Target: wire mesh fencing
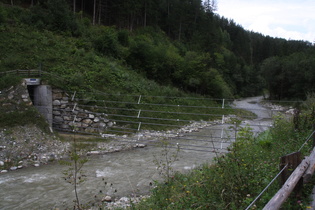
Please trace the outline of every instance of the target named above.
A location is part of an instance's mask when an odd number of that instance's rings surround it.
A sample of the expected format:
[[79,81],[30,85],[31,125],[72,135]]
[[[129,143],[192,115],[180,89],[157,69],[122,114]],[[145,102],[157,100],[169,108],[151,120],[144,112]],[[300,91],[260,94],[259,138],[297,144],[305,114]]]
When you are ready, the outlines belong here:
[[[243,104],[239,104],[236,100],[228,99],[210,99],[204,98],[182,97],[155,96],[111,94],[99,93],[96,97],[94,92],[92,97],[86,97],[93,94],[86,93],[82,94],[73,92],[69,96],[69,103],[62,108],[53,108],[53,112],[59,112],[62,119],[67,119],[70,121],[69,126],[58,127],[58,121],[54,120],[53,123],[54,128],[60,132],[70,133],[75,132],[81,135],[88,135],[98,139],[110,139],[119,142],[125,142],[133,144],[155,145],[158,140],[163,139],[167,140],[170,146],[176,148],[179,144],[182,150],[192,150],[206,152],[226,152],[228,148],[236,139],[239,131],[245,127],[249,127],[254,136],[270,128],[272,125],[273,116],[280,113],[284,113],[285,110],[272,107],[267,107],[260,104],[261,98],[256,97]],[[93,123],[93,129],[87,130],[78,129],[78,127],[87,127],[89,123]],[[67,109],[68,114],[63,116],[66,112]]]

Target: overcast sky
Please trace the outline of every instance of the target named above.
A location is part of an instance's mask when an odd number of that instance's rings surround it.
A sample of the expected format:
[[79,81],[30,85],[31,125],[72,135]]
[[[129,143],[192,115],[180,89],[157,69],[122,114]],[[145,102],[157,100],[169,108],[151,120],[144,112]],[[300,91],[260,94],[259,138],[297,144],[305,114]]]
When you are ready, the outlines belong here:
[[236,23],[242,25],[244,29],[249,30],[271,36],[294,40],[305,40],[314,43],[315,41],[315,0],[217,0],[217,12],[219,15],[229,19],[233,19]]

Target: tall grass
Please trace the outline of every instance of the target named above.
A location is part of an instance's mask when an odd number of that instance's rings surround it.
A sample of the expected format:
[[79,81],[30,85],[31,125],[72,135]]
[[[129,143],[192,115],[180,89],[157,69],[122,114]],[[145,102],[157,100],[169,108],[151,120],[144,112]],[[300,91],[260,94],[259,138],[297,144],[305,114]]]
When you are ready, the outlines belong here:
[[[312,130],[307,126],[302,129],[296,130],[292,119],[288,121],[285,117],[278,116],[275,120],[274,126],[268,131],[255,138],[253,137],[251,129],[247,127],[241,129],[238,133],[236,141],[230,148],[228,153],[217,158],[213,161],[203,165],[187,174],[176,173],[170,181],[158,183],[156,188],[153,189],[151,197],[143,201],[134,208],[139,209],[245,209],[262,191],[279,172],[279,161],[280,157],[299,150]],[[295,197],[293,193],[289,200],[283,205],[283,209],[305,209],[308,205],[308,197],[310,194],[310,188],[314,183],[305,186],[301,197]],[[280,188],[280,184],[277,179],[268,189],[255,204],[251,209],[262,209],[264,206]],[[303,155],[308,155],[312,147],[309,142],[301,151]],[[304,122],[309,116],[309,110],[299,116],[300,122]]]

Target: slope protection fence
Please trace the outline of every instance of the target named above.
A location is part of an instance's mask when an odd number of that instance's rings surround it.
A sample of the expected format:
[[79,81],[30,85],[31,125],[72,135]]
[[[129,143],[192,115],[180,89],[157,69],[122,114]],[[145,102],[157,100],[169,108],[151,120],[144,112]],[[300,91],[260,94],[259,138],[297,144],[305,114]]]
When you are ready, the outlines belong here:
[[[58,128],[59,132],[89,136],[95,139],[109,139],[117,142],[137,145],[142,144],[146,146],[156,146],[156,143],[161,139],[167,140],[171,148],[178,148],[190,151],[224,153],[228,152],[228,148],[232,143],[236,141],[238,133],[243,127],[250,127],[255,135],[268,130],[272,125],[274,116],[287,111],[278,106],[271,105],[266,108],[262,106],[249,106],[260,102],[257,98],[247,101],[248,106],[236,106],[236,101],[233,99],[216,99],[204,98],[164,96],[133,95],[123,94],[109,94],[97,91],[91,92],[74,92],[68,91],[70,102],[67,108],[73,111],[72,124],[72,128],[62,129]],[[83,132],[76,129],[76,124],[81,113],[99,114],[103,114],[109,119],[111,119],[111,124],[105,126],[100,122],[96,128],[96,132]],[[24,76],[41,76],[44,74],[59,77],[48,72],[37,70],[11,70],[0,74],[14,74]],[[284,165],[280,171],[253,201],[246,209],[250,209],[261,196],[268,188],[282,173],[289,165]],[[264,101],[264,103],[270,105],[276,101]],[[294,111],[292,109],[288,111],[292,115]],[[305,142],[310,141],[311,135]],[[55,108],[54,111],[62,111]],[[93,121],[98,121],[94,117]],[[242,111],[244,108],[247,112]]]
[[[168,139],[171,146],[177,147],[177,143],[181,142],[181,149],[186,150],[194,150],[206,152],[225,152],[230,144],[235,141],[239,129],[249,124],[241,119],[253,120],[256,116],[249,113],[252,112],[257,112],[260,108],[243,107],[249,112],[244,112],[234,106],[234,99],[219,99],[187,97],[135,95],[121,94],[109,94],[94,90],[93,92],[76,92],[66,91],[71,102],[66,109],[73,111],[71,128],[62,129],[56,128],[59,132],[71,133],[76,132],[77,134],[90,135],[96,138],[106,139],[111,138],[119,142],[123,142],[133,144],[145,143],[147,145],[155,145],[156,140],[161,138]],[[98,114],[102,114],[112,121],[104,126],[104,122],[100,122],[95,129],[99,132],[83,132],[74,128],[79,124],[80,116],[85,113]],[[25,77],[35,77],[48,76],[64,80],[65,79],[55,74],[40,69],[22,70],[13,70],[0,73]],[[251,122],[251,126],[255,134],[268,129],[270,127],[273,115],[282,110],[276,109],[263,110],[268,113],[264,117],[264,122],[258,121]],[[41,107],[37,104],[37,108],[45,109],[45,107]],[[59,122],[53,121],[53,126]],[[64,111],[62,110],[54,109],[53,111]],[[204,132],[196,132],[202,129]],[[94,118],[93,121],[99,120]]]
[[[176,147],[179,143],[182,150],[192,150],[206,152],[226,152],[229,145],[235,141],[238,130],[245,126],[250,126],[255,134],[266,130],[271,126],[272,118],[276,111],[264,109],[267,113],[262,121],[252,121],[256,116],[244,111],[236,109],[233,104],[234,100],[178,97],[154,96],[111,94],[100,93],[100,99],[91,99],[75,97],[72,96],[81,94],[77,92],[72,92],[70,97],[73,103],[69,105],[68,110],[73,110],[71,128],[57,128],[58,131],[68,133],[74,132],[83,135],[92,135],[94,138],[113,139],[118,142],[123,142],[133,144],[138,144],[153,145],[160,139],[165,139],[169,142],[170,146]],[[112,121],[105,127],[105,123],[100,122],[96,128],[96,132],[84,132],[77,129],[80,118],[85,113],[90,113],[90,115],[95,116],[102,114]],[[84,95],[88,96],[93,94],[84,92]],[[96,118],[91,118],[95,121],[100,120]],[[54,111],[63,111],[58,109],[54,109]],[[247,110],[249,111],[258,111],[257,110]]]

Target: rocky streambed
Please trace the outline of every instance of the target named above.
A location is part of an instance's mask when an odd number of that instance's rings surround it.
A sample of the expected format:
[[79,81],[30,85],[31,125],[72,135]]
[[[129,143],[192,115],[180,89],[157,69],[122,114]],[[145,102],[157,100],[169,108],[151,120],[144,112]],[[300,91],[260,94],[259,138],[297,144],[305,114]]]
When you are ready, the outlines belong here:
[[14,170],[29,166],[38,166],[63,158],[66,153],[69,143],[62,142],[56,135],[52,134],[48,134],[44,132],[39,128],[34,125],[27,125],[25,126],[18,126],[11,128],[4,128],[0,129],[0,172],[4,173],[10,170]]
[[[67,156],[71,146],[71,140],[65,141],[61,140],[63,135],[43,132],[42,130],[34,125],[26,125],[24,126],[18,126],[11,128],[6,128],[0,129],[0,173],[4,173],[10,171],[32,166],[38,167],[38,166],[69,157]],[[196,132],[200,129],[213,125],[222,123],[220,119],[212,122],[194,122],[179,129],[166,131],[156,131],[144,130],[136,134],[130,136],[124,135],[122,136],[110,134],[111,135],[102,134],[98,137],[102,137],[105,142],[93,142],[89,141],[89,136],[83,136],[87,140],[83,143],[92,143],[88,150],[85,151],[87,155],[100,155],[113,152],[117,152],[127,150],[134,148],[143,148],[147,146],[147,143],[156,142],[161,139],[178,137],[188,133]],[[72,138],[73,134],[67,134],[67,139]],[[81,138],[78,135],[74,138]],[[106,141],[107,138],[111,140]]]
[[[106,203],[111,208],[130,205],[130,196],[135,200],[131,202],[136,202],[149,192],[152,187],[150,183],[161,178],[153,161],[162,157],[160,148],[150,146],[151,143],[159,139],[181,137],[189,138],[200,138],[201,141],[194,141],[193,144],[200,147],[206,147],[214,144],[203,141],[218,135],[231,135],[223,132],[224,127],[228,129],[229,125],[223,125],[221,120],[212,122],[194,122],[182,128],[164,132],[143,131],[131,136],[102,136],[112,140],[108,142],[98,142],[92,145],[87,154],[92,155],[84,167],[87,174],[87,180],[80,186],[79,191],[83,202],[89,202],[95,198],[100,202]],[[0,128],[0,153],[3,164],[2,169],[11,161],[14,171],[0,174],[1,198],[0,209],[14,209],[27,208],[31,209],[35,207],[46,208],[65,208],[72,205],[73,193],[72,189],[62,178],[62,172],[66,167],[53,163],[56,159],[65,158],[71,144],[61,141],[59,137],[45,133],[35,127],[17,127],[14,131]],[[212,159],[216,154],[212,152],[198,152],[198,150],[181,150],[179,160],[175,162],[173,166],[176,171],[184,172]],[[248,106],[252,109],[260,110],[257,114],[262,121],[259,132],[273,122],[267,119],[270,113],[268,109],[262,109],[261,105],[252,101],[259,101],[259,97],[244,101],[240,101],[235,105],[239,108]],[[253,120],[253,122],[247,121],[246,124],[250,123],[254,125],[258,122]],[[26,170],[15,170],[24,165]],[[104,186],[104,180],[111,185]],[[13,161],[13,157],[18,157],[17,162]],[[25,199],[24,203],[14,202]],[[27,167],[43,165],[42,167]],[[225,116],[224,121],[230,120]],[[228,142],[223,147],[229,146]],[[51,161],[51,165],[45,165]]]
[[[94,143],[85,154],[91,156],[87,166],[90,176],[90,185],[99,188],[100,179],[104,178],[113,177],[111,182],[117,183],[117,170],[132,170],[128,174],[136,173],[133,178],[119,175],[121,179],[119,183],[125,183],[116,188],[120,192],[115,194],[110,189],[103,193],[95,202],[99,202],[103,201],[109,208],[124,207],[128,206],[131,202],[135,203],[144,198],[151,187],[149,183],[151,183],[153,179],[158,180],[159,176],[153,163],[153,153],[160,154],[160,151],[154,147],[147,147],[150,143],[158,141],[160,139],[179,137],[197,132],[212,125],[222,124],[221,120],[210,122],[194,122],[181,128],[165,132],[144,130],[140,133],[129,136],[103,135],[104,139],[108,138],[112,141]],[[54,163],[58,160],[66,158],[71,145],[69,142],[62,141],[60,136],[44,132],[32,125],[20,126],[9,129],[0,129],[0,164],[2,176],[0,173],[0,184],[2,188],[10,191],[14,190],[13,186],[23,183],[36,183],[30,186],[25,185],[25,192],[32,190],[32,187],[40,188],[52,180],[51,187],[62,185],[63,189],[58,189],[59,193],[63,192],[64,188],[64,183],[60,184],[59,179],[63,177],[60,173],[64,170],[64,167]],[[194,167],[198,161],[198,157],[193,154],[186,153],[195,157],[188,162],[184,160],[178,167],[186,170]],[[130,182],[135,183],[134,178],[138,182],[139,174],[139,169],[143,174],[142,181],[134,185],[134,190],[130,190]],[[18,209],[20,205],[9,204],[4,201],[0,208],[8,206]],[[47,205],[54,206],[54,201],[46,203]],[[150,169],[147,172],[142,170],[146,168]],[[49,179],[45,183],[41,183],[45,179]],[[132,162],[125,165],[127,160]],[[64,205],[70,205],[67,201]],[[139,141],[141,138],[146,141]],[[143,148],[140,151],[136,148]],[[33,205],[29,203],[29,208]],[[146,164],[142,163],[145,159]],[[49,192],[40,192],[45,194]],[[119,151],[126,151],[122,153]]]

